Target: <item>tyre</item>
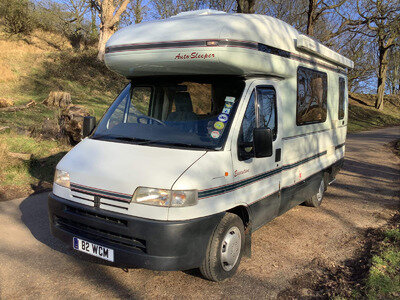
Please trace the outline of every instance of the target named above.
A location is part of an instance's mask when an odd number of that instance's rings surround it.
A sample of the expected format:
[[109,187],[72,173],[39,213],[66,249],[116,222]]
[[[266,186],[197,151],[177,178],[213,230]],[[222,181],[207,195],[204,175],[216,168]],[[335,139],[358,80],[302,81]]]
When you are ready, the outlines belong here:
[[221,281],[233,276],[236,272],[240,263],[245,243],[244,225],[240,217],[231,213],[226,213],[217,226],[210,238],[206,252],[205,259],[200,267],[200,271],[205,278],[214,281]]
[[321,205],[323,198],[324,194],[326,190],[325,177],[327,176],[323,175],[318,190],[318,192],[307,200],[305,201],[305,205],[309,206],[310,207],[318,207]]

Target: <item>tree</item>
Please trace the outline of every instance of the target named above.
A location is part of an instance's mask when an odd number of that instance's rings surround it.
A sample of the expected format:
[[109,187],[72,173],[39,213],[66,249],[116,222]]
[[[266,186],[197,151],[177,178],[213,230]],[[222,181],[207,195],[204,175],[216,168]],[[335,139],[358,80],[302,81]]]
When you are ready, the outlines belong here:
[[61,19],[65,21],[64,34],[66,35],[74,49],[80,49],[81,43],[85,36],[86,35],[84,27],[85,20],[84,16],[91,6],[88,4],[87,0],[64,0],[60,2],[66,7],[66,14],[60,15]]
[[170,17],[179,13],[187,11],[197,10],[205,6],[204,0],[153,0],[152,3],[154,7],[155,14],[154,17],[164,19]]
[[11,35],[16,34],[29,35],[33,31],[34,27],[34,20],[32,12],[32,3],[28,0],[8,0],[6,1],[2,0],[2,3],[0,3],[0,17],[4,18],[5,31]]
[[105,50],[105,46],[108,40],[111,36],[117,29],[117,24],[120,19],[121,15],[126,9],[130,1],[131,0],[90,0],[94,8],[98,11],[100,20],[100,30],[98,48],[98,54],[97,58],[100,60],[104,60]]
[[236,0],[237,2],[237,12],[240,13],[245,13],[250,14],[255,13],[255,7],[256,1],[254,0]]
[[388,87],[388,91],[392,94],[399,94],[400,96],[400,46],[398,42],[397,45],[391,48],[388,57],[389,55],[388,77],[387,75]]
[[135,24],[141,23],[143,19],[143,9],[142,0],[134,0],[132,4],[132,9],[134,17],[134,20]]
[[376,109],[383,109],[383,104],[388,67],[388,58],[389,50],[397,44],[399,44],[400,28],[400,7],[398,4],[398,0],[364,0],[360,5],[360,0],[357,0],[357,11],[359,18],[358,20],[352,20],[350,23],[354,26],[364,26],[357,30],[361,34],[374,38],[378,52],[378,70],[377,99],[375,105]]
[[[325,15],[331,11],[336,9],[343,5],[347,0],[323,1],[325,0],[308,0],[307,19],[307,26],[306,31],[307,35],[312,36],[314,36],[315,26],[317,22],[321,17]],[[345,26],[344,24],[343,27]]]
[[233,0],[209,0],[209,5],[210,9],[213,9],[226,12],[230,12],[233,10],[235,2],[237,1]]

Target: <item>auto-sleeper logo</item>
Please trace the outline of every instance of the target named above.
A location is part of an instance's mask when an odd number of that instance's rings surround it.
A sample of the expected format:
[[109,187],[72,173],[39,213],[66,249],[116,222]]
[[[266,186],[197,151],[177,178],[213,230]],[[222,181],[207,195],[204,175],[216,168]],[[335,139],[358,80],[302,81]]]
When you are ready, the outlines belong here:
[[215,57],[215,54],[211,53],[207,53],[201,54],[197,52],[193,52],[190,54],[183,54],[179,53],[175,56],[175,60],[179,60],[196,59],[210,59]]

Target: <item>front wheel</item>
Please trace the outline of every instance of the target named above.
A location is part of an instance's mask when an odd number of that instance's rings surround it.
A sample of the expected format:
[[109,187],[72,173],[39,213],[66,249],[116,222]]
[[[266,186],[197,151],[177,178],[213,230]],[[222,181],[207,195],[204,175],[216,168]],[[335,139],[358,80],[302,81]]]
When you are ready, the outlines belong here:
[[206,278],[213,281],[221,281],[233,276],[236,272],[241,259],[245,241],[244,226],[242,220],[237,215],[230,213],[226,213],[214,231],[210,238],[206,253],[205,258],[200,268],[202,275]]
[[325,187],[325,176],[322,176],[322,177],[318,190],[318,192],[307,200],[305,202],[306,205],[312,207],[318,207],[321,205],[326,188]]

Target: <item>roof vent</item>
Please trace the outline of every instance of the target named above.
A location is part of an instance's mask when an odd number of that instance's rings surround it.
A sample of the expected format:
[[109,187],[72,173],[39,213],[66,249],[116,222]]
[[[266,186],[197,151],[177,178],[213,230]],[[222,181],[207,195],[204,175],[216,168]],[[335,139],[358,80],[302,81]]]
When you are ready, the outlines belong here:
[[202,10],[190,11],[182,12],[176,15],[171,17],[171,18],[184,17],[198,16],[209,15],[222,14],[226,14],[226,12],[216,10],[208,9],[204,9]]

